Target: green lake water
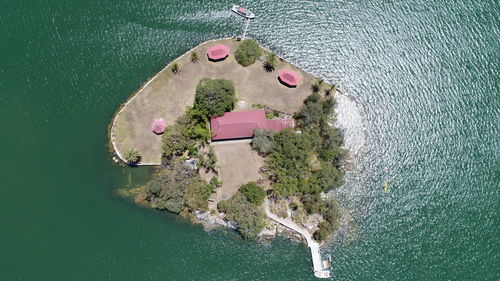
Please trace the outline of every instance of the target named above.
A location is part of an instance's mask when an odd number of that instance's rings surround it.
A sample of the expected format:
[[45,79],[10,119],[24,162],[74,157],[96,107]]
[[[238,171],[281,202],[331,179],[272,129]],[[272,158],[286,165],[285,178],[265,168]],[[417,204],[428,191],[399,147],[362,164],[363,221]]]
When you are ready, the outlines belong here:
[[[115,194],[119,188],[139,186],[151,177],[151,169],[122,167],[113,163],[108,152],[106,131],[110,119],[120,103],[171,60],[205,40],[232,36],[242,32],[243,21],[228,12],[231,1],[178,1],[156,0],[95,1],[3,0],[0,4],[0,145],[3,157],[0,170],[0,280],[313,280],[307,247],[280,238],[269,244],[243,241],[233,232],[224,230],[207,232],[172,215],[141,208]],[[333,280],[500,280],[500,92],[500,5],[498,1],[381,1],[283,1],[264,1],[242,1],[259,16],[250,26],[248,35],[305,70],[336,84],[361,104],[363,135],[351,141],[360,144],[355,170],[347,173],[347,184],[334,192],[343,207],[352,213],[355,232],[340,234],[323,252],[333,258]],[[390,181],[390,192],[384,193],[382,188],[384,181]]]

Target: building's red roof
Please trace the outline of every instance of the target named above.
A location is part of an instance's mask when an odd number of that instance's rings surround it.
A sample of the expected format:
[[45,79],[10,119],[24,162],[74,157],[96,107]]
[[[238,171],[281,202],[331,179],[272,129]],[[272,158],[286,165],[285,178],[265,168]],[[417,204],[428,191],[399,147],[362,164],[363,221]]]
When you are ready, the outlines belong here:
[[225,113],[223,116],[212,118],[210,122],[211,129],[215,136],[211,138],[214,140],[247,138],[252,138],[254,129],[270,129],[279,131],[280,130],[289,127],[294,127],[294,123],[293,119],[274,119],[270,120],[266,119],[264,110],[260,109],[258,110],[254,110],[230,112]]
[[207,52],[207,55],[210,60],[219,60],[223,59],[227,57],[229,53],[229,47],[225,46],[227,45],[220,44],[209,48]]
[[298,74],[293,71],[288,69],[281,70],[278,77],[281,82],[289,86],[297,86],[300,82],[300,78]]

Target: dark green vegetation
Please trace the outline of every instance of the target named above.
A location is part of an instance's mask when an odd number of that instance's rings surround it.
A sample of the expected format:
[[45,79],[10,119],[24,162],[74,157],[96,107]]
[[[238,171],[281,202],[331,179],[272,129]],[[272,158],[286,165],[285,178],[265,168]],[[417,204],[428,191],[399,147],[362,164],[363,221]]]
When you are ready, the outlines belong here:
[[[181,117],[172,125],[167,127],[162,137],[162,147],[164,167],[148,184],[146,190],[147,194],[146,198],[153,208],[164,209],[174,213],[178,213],[184,210],[191,211],[197,210],[206,212],[208,205],[207,199],[222,183],[214,176],[208,184],[199,177],[198,171],[200,167],[217,175],[217,157],[211,147],[206,148],[207,141],[212,137],[207,124],[210,117],[221,115],[225,112],[234,109],[234,86],[231,80],[205,78],[200,81],[196,90],[195,101],[193,107],[188,109],[185,115]],[[185,159],[194,160],[198,165],[194,167],[187,165]]]
[[[186,114],[178,119],[175,124],[167,127],[162,138],[162,149],[164,157],[181,156],[187,151],[189,156],[201,155],[197,153],[200,147],[204,146],[211,137],[211,133],[207,125],[209,118],[222,115],[225,111],[230,111],[234,108],[235,94],[235,90],[232,81],[223,79],[212,79],[204,78],[198,84],[193,107],[187,110]],[[216,161],[215,154],[210,149],[207,158],[200,156],[200,164],[206,168],[214,170]]]
[[324,219],[319,225],[319,229],[314,233],[314,238],[318,241],[322,241],[326,239],[335,231],[339,228],[340,210],[337,201],[330,199],[322,199],[319,194],[308,194],[301,197],[302,201],[303,207],[308,214],[318,213],[322,215]]
[[294,115],[297,124],[297,128],[302,133],[297,133],[290,129],[283,130],[271,137],[266,136],[267,140],[273,139],[273,147],[267,158],[267,165],[270,170],[270,177],[272,181],[272,187],[275,193],[280,196],[291,196],[305,194],[317,194],[329,189],[339,187],[343,182],[343,176],[339,169],[346,152],[340,147],[344,141],[340,131],[328,125],[333,112],[334,98],[324,98],[315,92],[308,97],[300,111]]
[[161,170],[146,186],[146,199],[150,202],[152,207],[162,210],[167,210],[174,213],[179,213],[186,209],[191,211],[195,210],[206,211],[208,206],[207,199],[218,186],[218,182],[216,178],[211,181],[211,183],[207,183],[201,179],[196,171],[188,166],[183,159],[176,159],[169,162],[167,167]]
[[254,182],[249,182],[249,183],[242,185],[239,190],[247,199],[249,201],[253,204],[258,205],[256,206],[261,205],[266,195],[266,193],[262,187],[258,185]]
[[226,214],[226,218],[230,221],[233,221],[237,223],[237,231],[241,234],[243,238],[248,239],[256,237],[259,232],[264,228],[264,213],[257,206],[261,204],[264,197],[261,192],[264,192],[263,188],[251,182],[240,187],[239,191],[229,199],[218,202],[218,209]]
[[168,158],[174,156],[182,156],[187,150],[189,156],[194,156],[197,152],[200,146],[202,146],[211,138],[211,133],[206,124],[206,119],[195,110],[189,109],[186,114],[179,118],[175,124],[167,127],[162,137],[162,146],[163,156]]
[[193,107],[202,118],[209,118],[222,115],[226,112],[233,110],[235,99],[235,90],[233,82],[231,80],[221,79],[215,79],[203,78],[198,84],[196,88],[195,102]]
[[273,149],[274,143],[274,136],[276,132],[277,131],[271,130],[261,129],[257,129],[253,131],[254,135],[254,136],[250,144],[251,144],[252,148],[258,152],[262,155],[266,155],[270,153]]
[[[305,100],[302,108],[295,114],[296,128],[300,134],[291,129],[286,129],[276,133],[264,130],[258,130],[254,131],[255,136],[251,143],[252,147],[262,155],[267,155],[266,164],[273,192],[278,197],[296,196],[300,198],[308,213],[321,213],[325,219],[315,237],[321,241],[330,235],[338,226],[338,207],[336,203],[322,200],[319,193],[341,186],[343,182],[343,173],[340,169],[341,163],[347,152],[340,147],[343,142],[343,136],[339,130],[330,126],[333,111],[334,101],[333,97],[323,97],[318,93],[313,93]],[[332,215],[329,206],[334,206]],[[322,80],[316,83],[320,88]]]
[[129,149],[124,152],[124,154],[125,160],[130,164],[135,164],[139,163],[141,159],[141,155],[140,154],[136,149]]
[[235,54],[235,57],[238,63],[245,67],[252,65],[261,55],[261,51],[260,47],[256,41],[249,39],[244,39],[238,47]]

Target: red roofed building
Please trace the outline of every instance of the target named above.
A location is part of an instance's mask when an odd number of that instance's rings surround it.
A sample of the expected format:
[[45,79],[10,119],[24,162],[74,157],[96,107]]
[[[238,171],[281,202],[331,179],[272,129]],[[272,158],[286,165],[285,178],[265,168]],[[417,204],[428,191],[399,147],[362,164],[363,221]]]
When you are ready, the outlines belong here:
[[215,133],[211,140],[221,140],[236,139],[249,138],[253,137],[253,130],[258,129],[270,129],[278,131],[288,127],[293,128],[294,126],[294,119],[266,119],[265,114],[265,110],[260,109],[258,110],[254,110],[230,112],[226,112],[223,116],[212,118],[210,122],[212,132]]

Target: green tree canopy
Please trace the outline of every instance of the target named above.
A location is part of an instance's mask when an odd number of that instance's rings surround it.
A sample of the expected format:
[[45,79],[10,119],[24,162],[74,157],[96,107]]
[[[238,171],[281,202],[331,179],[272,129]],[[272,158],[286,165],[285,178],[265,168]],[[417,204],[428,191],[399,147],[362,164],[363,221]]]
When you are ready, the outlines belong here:
[[258,206],[261,205],[266,195],[266,193],[263,188],[263,187],[258,185],[254,182],[250,182],[241,186],[239,190],[247,199],[247,200],[253,204]]
[[235,54],[235,57],[238,63],[245,67],[249,66],[255,62],[261,55],[261,51],[260,47],[256,41],[254,40],[248,39],[244,39],[238,47]]
[[260,153],[260,154],[265,155],[269,154],[272,151],[273,147],[273,139],[276,132],[276,131],[272,130],[262,129],[255,129],[253,133],[254,135],[253,140],[252,138],[251,144],[252,148]]
[[220,201],[218,205],[219,210],[225,212],[227,220],[233,221],[237,223],[237,231],[241,234],[243,238],[248,239],[256,237],[259,232],[263,229],[264,225],[264,215],[262,211],[255,205],[249,202],[245,196],[241,192],[237,192],[234,196],[227,200]]
[[226,112],[233,110],[235,99],[235,90],[233,82],[231,80],[221,79],[215,79],[203,78],[198,84],[196,89],[195,100],[193,108],[203,117],[209,118],[217,116],[221,116]]
[[196,170],[191,169],[182,159],[175,159],[169,162],[170,166],[160,171],[146,186],[146,194],[147,200],[151,202],[153,207],[160,209],[165,209],[174,213],[179,213],[184,209],[206,211],[208,207],[208,199],[216,187],[202,180]]

